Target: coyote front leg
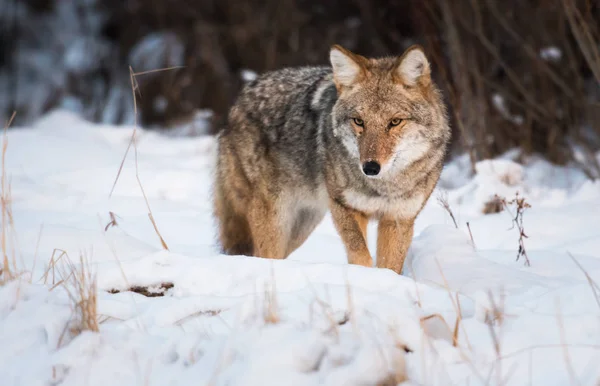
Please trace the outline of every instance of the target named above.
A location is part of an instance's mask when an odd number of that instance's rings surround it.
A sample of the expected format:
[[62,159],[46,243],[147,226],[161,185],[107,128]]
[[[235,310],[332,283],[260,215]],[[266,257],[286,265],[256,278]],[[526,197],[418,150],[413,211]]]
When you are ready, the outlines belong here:
[[368,249],[366,241],[366,232],[368,221],[368,217],[363,213],[343,206],[332,199],[330,202],[330,209],[336,228],[342,239],[345,245],[349,263],[370,267],[374,264]]
[[381,219],[378,226],[377,253],[377,267],[382,268],[388,268],[400,274],[402,270],[407,251],[412,241],[414,225],[414,219],[407,220],[403,219]]
[[261,198],[255,198],[251,200],[248,210],[247,216],[252,238],[255,256],[259,257],[275,259],[283,259],[287,257],[286,252],[289,234],[288,236],[287,227],[283,218],[281,204],[278,202],[270,202]]

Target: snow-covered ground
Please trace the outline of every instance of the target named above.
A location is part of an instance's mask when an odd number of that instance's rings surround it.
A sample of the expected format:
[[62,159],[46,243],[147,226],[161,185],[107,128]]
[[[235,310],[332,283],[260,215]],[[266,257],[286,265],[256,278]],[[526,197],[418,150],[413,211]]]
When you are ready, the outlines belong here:
[[[133,128],[92,125],[66,112],[54,112],[30,127],[9,130],[5,169],[11,181],[14,230],[8,234],[22,278],[0,286],[0,384],[11,385],[394,385],[406,375],[413,385],[593,385],[600,381],[600,252],[600,183],[589,181],[575,168],[561,168],[532,157],[522,166],[512,161],[516,154],[477,164],[477,174],[471,178],[467,159],[459,158],[447,165],[437,190],[417,221],[415,236],[403,277],[387,270],[349,266],[340,240],[328,216],[307,242],[286,261],[271,261],[252,257],[219,255],[215,246],[210,193],[216,142],[211,137],[177,138],[139,130],[138,153],[139,175],[158,228],[170,250],[164,250],[153,226],[135,174],[134,151],[130,152],[112,196],[108,197]],[[67,271],[65,252],[76,266],[82,255],[97,278],[99,332],[73,333],[77,317],[70,297],[61,282]],[[517,191],[533,206],[524,212],[525,247],[532,266],[516,260],[519,234],[508,212],[484,215],[481,208],[496,193],[511,200]],[[163,297],[148,297],[126,290],[134,286],[158,287],[163,283],[173,283]],[[444,190],[459,226],[457,230],[436,197]],[[474,246],[465,223],[470,224]]]

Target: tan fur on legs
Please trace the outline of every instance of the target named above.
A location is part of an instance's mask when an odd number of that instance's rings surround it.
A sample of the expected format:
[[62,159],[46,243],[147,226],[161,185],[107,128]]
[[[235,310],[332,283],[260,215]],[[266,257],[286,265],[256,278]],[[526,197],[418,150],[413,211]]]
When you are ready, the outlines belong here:
[[219,226],[219,240],[224,253],[231,255],[253,255],[253,243],[248,222],[244,216],[235,214],[231,211],[227,211],[219,214],[218,215],[220,219]]
[[349,263],[361,265],[369,267],[373,267],[373,261],[367,247],[366,238],[366,230],[368,222],[368,218],[365,214],[349,208],[344,207],[334,200],[330,200],[330,210],[337,230],[345,244]]
[[223,253],[231,255],[253,255],[253,244],[247,219],[244,215],[236,211],[229,198],[225,193],[225,188],[222,181],[218,181],[216,187],[214,197],[214,214],[218,223],[218,236]]
[[277,259],[283,259],[288,256],[286,254],[289,236],[287,231],[286,219],[283,217],[280,205],[260,198],[255,198],[250,201],[250,206],[247,212],[247,216],[254,247],[254,255],[258,257]]
[[399,219],[381,219],[378,226],[377,253],[377,267],[390,269],[400,274],[402,270],[407,251],[411,243],[414,229],[414,219],[409,220]]

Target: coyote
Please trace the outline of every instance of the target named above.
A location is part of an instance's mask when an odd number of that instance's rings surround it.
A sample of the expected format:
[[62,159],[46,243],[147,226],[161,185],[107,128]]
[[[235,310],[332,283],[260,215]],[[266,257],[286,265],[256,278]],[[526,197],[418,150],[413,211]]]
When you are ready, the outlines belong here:
[[401,57],[367,58],[351,52],[336,44],[330,50],[331,67],[288,68],[266,73],[246,85],[229,113],[227,122],[218,136],[218,154],[214,190],[214,211],[218,224],[220,245],[224,253],[284,259],[303,243],[329,210],[346,249],[349,263],[372,267],[373,261],[366,242],[367,223],[371,219],[378,219],[377,266],[401,273],[406,253],[412,240],[414,221],[432,192],[440,176],[450,132],[445,108],[439,91],[432,81],[429,63],[421,46],[412,46]]

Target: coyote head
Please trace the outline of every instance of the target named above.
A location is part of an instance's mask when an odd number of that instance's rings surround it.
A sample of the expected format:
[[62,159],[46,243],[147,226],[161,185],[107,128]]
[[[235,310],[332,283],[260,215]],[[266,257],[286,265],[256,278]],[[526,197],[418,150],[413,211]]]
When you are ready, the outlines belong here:
[[437,89],[431,79],[429,63],[421,47],[415,46],[410,48],[400,57],[369,59],[351,52],[335,44],[331,49],[330,58],[333,69],[333,78],[339,98],[333,108],[332,117],[334,136],[340,138],[351,157],[356,159],[365,176],[385,178],[386,174],[398,172],[426,156],[430,152],[444,148],[449,136],[449,130],[445,114],[445,109]]

